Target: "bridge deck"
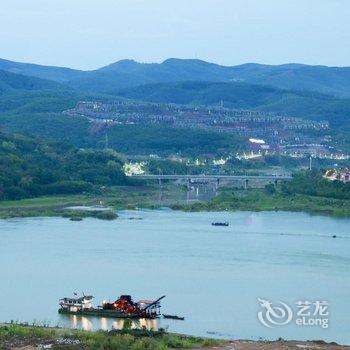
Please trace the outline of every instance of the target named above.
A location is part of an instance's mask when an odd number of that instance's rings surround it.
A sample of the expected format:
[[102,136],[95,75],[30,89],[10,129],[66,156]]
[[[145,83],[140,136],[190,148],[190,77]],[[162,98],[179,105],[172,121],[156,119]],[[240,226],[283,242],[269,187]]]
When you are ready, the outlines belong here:
[[230,181],[237,180],[285,180],[287,181],[292,179],[292,176],[286,175],[131,175],[130,177],[142,179],[147,180],[181,180],[179,179],[188,180],[232,180]]

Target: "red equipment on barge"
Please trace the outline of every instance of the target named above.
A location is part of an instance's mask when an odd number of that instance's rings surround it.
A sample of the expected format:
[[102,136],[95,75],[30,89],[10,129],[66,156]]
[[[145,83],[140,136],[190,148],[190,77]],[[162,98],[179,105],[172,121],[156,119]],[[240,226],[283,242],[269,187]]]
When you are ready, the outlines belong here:
[[119,312],[126,314],[131,314],[135,315],[136,314],[141,318],[157,318],[160,314],[160,300],[166,296],[163,296],[154,301],[148,300],[141,300],[135,303],[130,295],[122,295],[117,299],[113,303],[103,302],[102,307],[103,310],[109,310]]

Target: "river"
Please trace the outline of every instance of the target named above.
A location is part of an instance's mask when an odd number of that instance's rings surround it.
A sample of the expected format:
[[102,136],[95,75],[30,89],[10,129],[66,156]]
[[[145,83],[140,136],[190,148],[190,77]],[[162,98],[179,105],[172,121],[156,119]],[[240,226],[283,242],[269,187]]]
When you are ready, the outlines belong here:
[[[186,213],[164,209],[158,210],[121,211],[116,221],[105,221],[89,218],[77,223],[61,218],[27,218],[2,220],[0,228],[1,241],[0,250],[0,321],[23,321],[89,329],[106,329],[122,327],[122,320],[70,317],[57,314],[58,298],[82,292],[95,295],[95,305],[104,299],[113,300],[121,294],[130,294],[136,299],[153,299],[166,294],[162,304],[163,312],[185,316],[185,321],[165,320],[147,321],[141,320],[138,325],[155,328],[162,327],[171,331],[197,335],[227,338],[263,339],[320,339],[350,344],[350,220],[285,212]],[[274,312],[291,312],[291,318],[283,320],[282,314],[269,323],[266,317],[270,315],[262,300],[270,301]],[[309,302],[307,324],[296,324],[301,305],[297,301]],[[214,221],[229,221],[230,227],[215,227],[210,224]],[[326,320],[329,326],[324,328],[319,324],[311,325],[317,319]],[[265,326],[258,318],[259,313],[265,321]]]

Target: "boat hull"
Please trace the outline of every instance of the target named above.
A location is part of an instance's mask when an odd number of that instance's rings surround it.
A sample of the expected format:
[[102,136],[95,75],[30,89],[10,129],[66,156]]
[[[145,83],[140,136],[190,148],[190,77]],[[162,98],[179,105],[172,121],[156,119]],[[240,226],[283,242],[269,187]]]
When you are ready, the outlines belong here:
[[85,316],[106,317],[114,318],[129,319],[139,319],[143,318],[150,319],[154,319],[159,317],[158,315],[156,316],[146,315],[148,316],[142,316],[138,314],[126,314],[119,311],[112,310],[94,309],[89,309],[78,311],[71,311],[63,309],[59,309],[58,312],[60,314],[72,315],[81,316]]

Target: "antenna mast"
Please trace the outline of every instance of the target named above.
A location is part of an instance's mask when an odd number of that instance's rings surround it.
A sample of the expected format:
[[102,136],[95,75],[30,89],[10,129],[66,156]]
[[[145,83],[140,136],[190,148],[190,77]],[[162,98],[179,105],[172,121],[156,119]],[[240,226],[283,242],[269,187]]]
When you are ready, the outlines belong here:
[[108,149],[109,148],[109,144],[108,141],[109,143],[107,131],[105,134],[105,149]]

